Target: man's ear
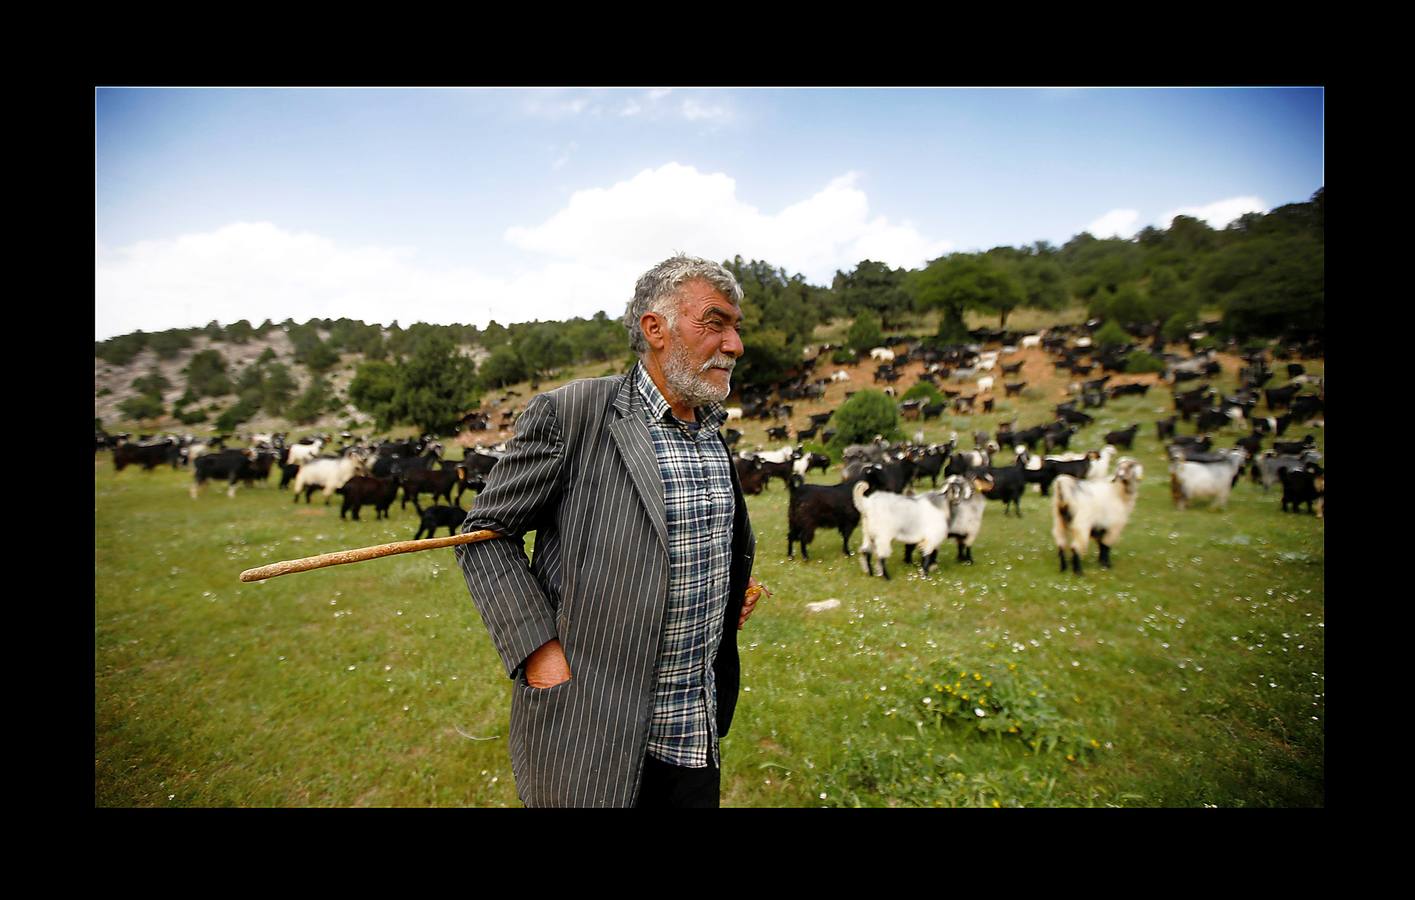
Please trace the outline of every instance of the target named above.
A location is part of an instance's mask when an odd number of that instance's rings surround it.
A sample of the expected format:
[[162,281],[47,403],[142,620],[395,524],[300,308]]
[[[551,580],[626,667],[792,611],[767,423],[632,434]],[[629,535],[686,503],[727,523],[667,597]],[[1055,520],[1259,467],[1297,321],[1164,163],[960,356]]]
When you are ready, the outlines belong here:
[[642,315],[639,324],[647,343],[653,350],[661,352],[665,349],[668,341],[666,317],[650,311]]

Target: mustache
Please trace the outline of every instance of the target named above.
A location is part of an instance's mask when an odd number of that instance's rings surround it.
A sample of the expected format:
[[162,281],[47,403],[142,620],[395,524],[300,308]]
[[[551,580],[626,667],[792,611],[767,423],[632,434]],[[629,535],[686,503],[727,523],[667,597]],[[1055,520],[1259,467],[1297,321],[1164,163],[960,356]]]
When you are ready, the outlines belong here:
[[727,370],[730,374],[735,367],[735,358],[719,352],[701,366],[699,370],[699,374],[704,373],[710,369],[715,368],[722,368]]

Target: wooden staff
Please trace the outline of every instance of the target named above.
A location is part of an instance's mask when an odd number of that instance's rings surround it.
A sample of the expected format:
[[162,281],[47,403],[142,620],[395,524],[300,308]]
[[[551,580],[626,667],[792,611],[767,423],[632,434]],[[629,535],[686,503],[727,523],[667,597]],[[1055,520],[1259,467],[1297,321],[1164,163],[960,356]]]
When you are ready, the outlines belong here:
[[441,538],[402,541],[349,550],[337,551],[300,559],[283,561],[243,571],[239,577],[241,582],[254,582],[286,574],[308,571],[319,568],[363,561],[388,556],[478,542],[504,536],[489,529]]

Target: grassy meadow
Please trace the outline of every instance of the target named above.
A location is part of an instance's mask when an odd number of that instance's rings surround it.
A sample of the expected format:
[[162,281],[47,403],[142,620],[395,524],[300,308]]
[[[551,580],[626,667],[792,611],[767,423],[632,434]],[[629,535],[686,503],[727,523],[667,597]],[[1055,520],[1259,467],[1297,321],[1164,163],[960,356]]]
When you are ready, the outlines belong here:
[[[724,752],[724,806],[993,806],[1255,807],[1324,805],[1324,524],[1310,515],[1280,512],[1279,494],[1241,480],[1226,509],[1174,509],[1154,421],[1172,414],[1168,388],[1110,402],[1072,440],[1072,450],[1099,447],[1104,431],[1142,422],[1134,453],[1146,468],[1138,505],[1108,571],[1098,566],[1093,543],[1081,577],[1059,573],[1047,499],[1029,489],[1018,520],[990,502],[971,566],[956,563],[948,546],[927,581],[894,550],[889,581],[867,577],[833,531],[817,532],[809,562],[786,559],[786,492],[779,480],[748,502],[758,541],[756,576],[772,590],[741,635],[744,692]],[[294,504],[271,483],[227,497],[219,484],[190,499],[188,470],[115,471],[108,452],[95,456],[95,798],[98,806],[518,806],[505,740],[511,689],[449,550],[412,554],[243,585],[238,572],[268,562],[413,537],[417,524],[411,505],[388,520],[340,521],[338,501]],[[1030,386],[1021,399],[998,399],[997,413],[927,423],[925,437],[940,442],[954,429],[967,449],[973,433],[1015,418],[1019,429],[1047,421],[1066,387],[1038,352],[1026,364]],[[797,406],[792,423],[839,403],[844,389],[869,386],[869,363],[819,404]],[[764,423],[750,422],[741,446],[766,445]],[[1230,359],[1214,388],[1232,390],[1237,361]],[[1312,433],[1324,449],[1323,429],[1293,426],[1285,440]],[[832,598],[839,607],[812,613],[805,605]],[[838,482],[839,466],[810,481]],[[1214,443],[1232,447],[1236,429]]]

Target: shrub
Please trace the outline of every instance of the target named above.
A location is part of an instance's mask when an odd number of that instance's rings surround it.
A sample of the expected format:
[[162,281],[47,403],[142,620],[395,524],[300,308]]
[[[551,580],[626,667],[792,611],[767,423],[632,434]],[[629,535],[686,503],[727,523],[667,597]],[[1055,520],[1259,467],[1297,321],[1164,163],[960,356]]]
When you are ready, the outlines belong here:
[[1095,334],[1093,339],[1095,344],[1100,347],[1110,346],[1121,347],[1132,342],[1131,338],[1121,326],[1113,319],[1104,324]]
[[732,376],[732,383],[737,387],[770,385],[782,379],[792,367],[798,365],[801,358],[801,345],[776,328],[761,328],[751,333],[751,339],[745,346],[743,355],[738,361]]
[[200,409],[189,411],[176,411],[174,408],[174,414],[178,421],[186,425],[193,425],[208,421],[208,414]]
[[118,407],[123,413],[132,419],[137,420],[158,418],[164,414],[164,406],[160,400],[149,395],[137,395],[121,402]]
[[1171,343],[1178,343],[1184,341],[1192,329],[1192,316],[1183,311],[1178,311],[1169,317],[1162,327],[1161,334],[1164,340]]
[[225,328],[225,339],[229,342],[239,344],[248,343],[255,333],[254,329],[248,320],[242,319]]
[[339,354],[326,343],[317,340],[308,345],[304,352],[295,354],[297,361],[304,363],[312,373],[319,374],[326,372],[339,362]]
[[262,392],[261,406],[272,415],[282,415],[294,394],[298,386],[286,367],[278,362],[273,362],[267,367],[261,387]]
[[830,444],[832,450],[838,452],[848,445],[868,441],[878,434],[894,441],[903,437],[898,427],[898,413],[894,400],[879,390],[864,390],[857,393],[837,409],[831,421],[837,432]]
[[235,404],[226,410],[217,418],[215,425],[218,430],[223,432],[232,431],[242,423],[248,420],[258,412],[260,408],[258,400],[248,396],[241,399]]
[[901,399],[906,400],[912,400],[918,398],[926,398],[930,404],[941,402],[944,398],[938,389],[932,384],[926,381],[919,381],[909,388]]
[[847,343],[849,347],[857,352],[867,352],[881,343],[883,336],[879,318],[869,311],[863,311],[856,317],[847,334]]
[[326,412],[331,410],[333,399],[330,385],[322,376],[316,375],[287,413],[297,424],[310,425]]
[[1125,371],[1132,374],[1147,373],[1161,373],[1165,371],[1165,364],[1162,359],[1144,350],[1137,350],[1127,356]]
[[447,334],[438,333],[429,336],[420,342],[413,354],[397,370],[398,382],[388,410],[398,421],[412,423],[424,432],[451,433],[464,412],[478,404],[480,399],[474,362],[463,354]]
[[480,384],[487,389],[499,388],[526,379],[529,374],[524,363],[514,348],[508,344],[496,348],[482,365],[478,374]]
[[180,351],[189,348],[191,344],[191,339],[188,331],[177,329],[171,329],[149,335],[148,344],[160,359],[174,359]]
[[842,347],[834,350],[831,357],[831,361],[835,364],[840,365],[846,365],[853,364],[858,358],[856,353],[847,348]]
[[397,390],[400,379],[398,369],[389,363],[374,360],[360,364],[349,386],[350,401],[360,410],[373,416],[390,427],[394,422],[386,413]]
[[147,346],[147,335],[139,331],[129,334],[113,338],[95,345],[96,355],[110,364],[119,366],[126,365]]
[[153,368],[147,375],[137,378],[131,383],[131,387],[144,395],[154,397],[160,401],[164,391],[172,386],[157,368]]
[[187,392],[197,397],[216,397],[233,392],[233,386],[227,374],[225,359],[218,350],[208,349],[195,354],[183,371],[187,374],[188,385]]

